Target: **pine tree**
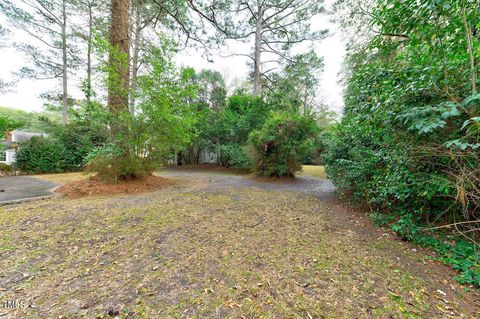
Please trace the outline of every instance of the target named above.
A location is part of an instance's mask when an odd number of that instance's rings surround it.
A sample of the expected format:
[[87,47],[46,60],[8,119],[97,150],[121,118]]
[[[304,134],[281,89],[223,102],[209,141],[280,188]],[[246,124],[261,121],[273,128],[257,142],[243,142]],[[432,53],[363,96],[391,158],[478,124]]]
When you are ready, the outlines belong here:
[[35,43],[30,42],[26,43],[15,43],[16,48],[26,54],[31,66],[23,67],[20,71],[20,76],[36,79],[62,79],[62,94],[63,122],[68,124],[68,78],[69,68],[72,67],[77,59],[76,53],[73,45],[69,45],[68,18],[69,3],[65,0],[3,0],[0,3],[0,9],[6,16],[12,26],[24,32],[30,37],[34,39]]

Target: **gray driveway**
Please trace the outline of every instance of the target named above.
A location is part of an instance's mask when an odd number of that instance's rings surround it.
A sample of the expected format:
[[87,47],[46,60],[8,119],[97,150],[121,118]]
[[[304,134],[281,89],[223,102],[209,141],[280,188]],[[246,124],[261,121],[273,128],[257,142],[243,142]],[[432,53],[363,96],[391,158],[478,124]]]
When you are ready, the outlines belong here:
[[54,195],[53,190],[58,185],[54,183],[26,176],[9,176],[7,177],[0,177],[0,205],[14,201]]

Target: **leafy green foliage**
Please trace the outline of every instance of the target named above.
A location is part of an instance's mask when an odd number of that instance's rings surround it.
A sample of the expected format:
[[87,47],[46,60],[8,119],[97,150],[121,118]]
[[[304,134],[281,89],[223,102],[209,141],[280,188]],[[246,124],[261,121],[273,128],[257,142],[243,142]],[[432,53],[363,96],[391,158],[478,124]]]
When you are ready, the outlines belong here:
[[412,241],[421,246],[432,248],[436,251],[438,260],[451,266],[460,273],[456,278],[460,283],[469,284],[480,286],[480,258],[475,243],[462,239],[454,238],[453,236],[440,233],[427,233],[413,214],[409,213],[399,219],[390,228],[407,240]]
[[323,70],[324,65],[323,58],[319,57],[313,50],[304,53],[296,55],[286,61],[283,66],[282,71],[271,75],[270,82],[273,78],[273,84],[268,81],[265,85],[270,88],[266,93],[267,98],[271,104],[276,105],[277,109],[287,110],[300,113],[306,115],[311,115],[314,111],[314,107],[317,103],[316,98],[318,95],[319,75]]
[[65,125],[58,125],[48,130],[51,132],[52,138],[55,138],[58,142],[62,144],[69,154],[68,162],[70,169],[77,170],[81,170],[86,161],[87,155],[96,147],[98,147],[106,143],[108,138],[108,132],[105,125],[91,125],[94,123],[85,123],[82,121],[73,121],[69,124]]
[[[365,16],[350,24],[346,22],[345,27],[361,23],[376,31],[369,35],[368,44],[350,52],[347,62],[349,73],[347,80],[345,112],[341,122],[328,132],[325,159],[328,174],[338,186],[365,200],[376,211],[375,218],[379,222],[382,212],[397,222],[391,227],[405,238],[434,248],[439,254],[439,258],[461,272],[459,281],[478,284],[478,254],[473,243],[467,245],[460,237],[452,238],[452,244],[445,244],[441,235],[423,232],[424,225],[434,223],[449,223],[479,220],[480,205],[478,193],[480,157],[479,98],[476,88],[478,84],[476,63],[480,58],[480,41],[476,35],[478,27],[477,4],[472,1],[443,0],[439,1],[423,0],[381,0],[373,2]],[[466,237],[478,242],[478,229],[465,227],[472,224],[459,225],[453,235],[463,233]]]
[[158,167],[158,163],[148,158],[142,158],[128,157],[124,158],[124,152],[115,144],[107,144],[103,146],[96,148],[88,154],[86,160],[85,171],[95,173],[97,177],[103,180],[113,181],[115,182],[120,179],[136,178],[151,175],[154,169]]
[[197,114],[199,118],[195,127],[198,133],[194,140],[194,144],[190,146],[189,153],[195,148],[202,148],[217,151],[220,155],[220,159],[219,164],[226,166],[232,166],[243,169],[248,169],[251,165],[245,150],[247,148],[248,136],[251,131],[260,127],[264,122],[272,108],[271,104],[265,102],[262,98],[245,94],[235,94],[224,101],[225,107],[221,107],[221,100],[217,99],[215,103],[207,101],[215,101],[216,96],[213,91],[209,98],[202,98],[197,103]]
[[250,159],[247,153],[247,147],[236,144],[225,144],[220,146],[220,155],[221,153],[220,163],[222,166],[229,167],[234,167],[247,170],[251,168],[252,164]]
[[192,69],[188,69],[192,74],[191,80],[195,88],[197,94],[193,102],[196,107],[197,120],[194,126],[195,135],[192,138],[190,145],[180,153],[182,162],[188,164],[198,164],[200,159],[200,152],[203,150],[214,151],[218,154],[221,136],[224,131],[224,124],[222,115],[225,111],[226,105],[226,88],[224,78],[219,72],[210,70],[203,70],[198,73],[194,73]]
[[[47,127],[49,123],[61,123],[61,116],[59,112],[51,111],[47,109],[41,112],[27,112],[20,110],[4,107],[0,107],[0,133],[8,129],[23,129],[31,131],[43,131]],[[1,124],[6,122],[10,125]]]
[[227,92],[225,81],[222,75],[218,71],[208,70],[203,70],[196,74],[193,78],[198,87],[198,99],[200,104],[204,106],[208,107],[215,111],[220,110],[224,110],[226,102]]
[[[31,154],[38,150],[30,142],[20,146],[22,166],[26,168],[29,173],[55,172],[70,171],[77,171],[82,169],[87,156],[93,149],[106,143],[108,138],[108,130],[103,117],[104,112],[100,104],[90,104],[78,109],[72,113],[72,119],[70,124],[62,125],[55,121],[51,121],[46,117],[40,120],[41,126],[38,124],[44,132],[48,133],[49,137],[42,139],[42,143],[46,145],[38,149],[42,160]],[[49,153],[57,154],[51,150],[54,147],[58,147],[58,153],[64,156],[60,164],[56,166],[49,163],[47,159]],[[10,116],[17,115],[20,121],[24,120],[23,115],[28,113],[21,111],[13,111]],[[30,122],[23,122],[16,126],[23,126],[32,127]]]
[[[117,112],[113,114],[103,109],[97,110],[93,116],[101,119],[112,127],[109,142],[122,151],[122,155],[112,151],[110,146],[105,150],[94,152],[88,157],[88,168],[91,172],[96,170],[99,176],[113,179],[139,177],[151,174],[154,168],[164,159],[173,157],[173,154],[187,147],[195,135],[195,125],[199,116],[195,111],[195,106],[193,102],[196,96],[197,88],[194,82],[194,71],[190,69],[177,69],[173,62],[174,46],[169,42],[165,41],[161,47],[151,47],[143,62],[147,72],[137,78],[138,86],[136,96],[137,104],[133,113],[123,110]],[[116,86],[110,82],[117,82],[121,79],[115,79],[107,67],[106,71],[108,75],[107,84],[113,90]],[[109,52],[106,48],[107,44],[99,40],[100,51],[105,54]]]
[[194,135],[194,126],[199,117],[195,112],[195,105],[191,102],[196,95],[196,88],[192,80],[194,73],[192,69],[177,70],[172,62],[171,53],[169,48],[162,49],[153,49],[151,54],[146,60],[149,72],[138,79],[139,91],[139,98],[138,113],[133,116],[129,124],[131,135],[129,142],[138,156],[142,156],[148,150],[153,157],[172,155],[172,149],[181,149],[187,146]]
[[249,141],[252,145],[255,153],[255,167],[257,175],[266,176],[280,176],[293,177],[297,171],[301,170],[301,165],[305,157],[312,149],[314,139],[318,133],[318,128],[315,121],[312,117],[298,115],[294,113],[280,112],[276,112],[271,114],[264,124],[261,128],[250,133],[249,137]]
[[16,122],[8,118],[9,117],[0,116],[0,136],[3,140],[3,136],[6,131],[14,130],[15,129],[22,126],[23,124],[24,123]]
[[225,142],[243,144],[247,144],[249,133],[252,131],[261,127],[267,118],[272,107],[272,106],[264,101],[261,97],[240,94],[238,95],[234,95],[229,98],[227,108],[223,115],[225,139]]
[[30,140],[22,144],[16,156],[16,161],[20,170],[24,173],[32,174],[49,173],[57,173],[67,171],[71,169],[71,166],[69,160],[70,154],[63,144],[51,138],[38,137],[34,137]]

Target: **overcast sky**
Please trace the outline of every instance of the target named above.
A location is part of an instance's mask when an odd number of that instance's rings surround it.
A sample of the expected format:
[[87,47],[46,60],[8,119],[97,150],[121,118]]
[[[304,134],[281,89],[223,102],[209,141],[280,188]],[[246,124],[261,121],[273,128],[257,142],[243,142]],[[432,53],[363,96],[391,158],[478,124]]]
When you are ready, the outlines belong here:
[[[337,26],[331,23],[328,16],[323,15],[311,22],[314,29],[328,28],[332,34],[327,38],[314,44],[314,48],[317,54],[324,57],[325,69],[322,75],[318,94],[332,110],[340,112],[343,106],[342,91],[339,74],[345,54],[345,46]],[[245,57],[237,57],[223,58],[218,55],[224,56],[232,52],[241,53],[248,53],[250,46],[246,44],[241,44],[230,40],[218,53],[212,54],[213,62],[207,62],[200,52],[190,49],[179,53],[176,59],[178,64],[182,66],[191,66],[198,70],[207,68],[219,71],[226,77],[227,85],[239,80],[244,80],[249,71]],[[56,89],[60,92],[60,80],[45,80],[39,81],[25,79],[20,81],[13,87],[12,91],[0,96],[0,105],[30,111],[40,111],[45,102],[38,97],[41,93]],[[25,64],[23,56],[12,48],[2,48],[0,52],[0,78],[7,80],[11,77],[11,73],[17,71]],[[10,27],[3,17],[0,17],[0,23],[10,29],[11,33],[6,42],[28,40],[25,34]],[[76,98],[81,98],[82,94],[78,88],[78,80],[73,76],[69,86],[69,94]],[[335,0],[324,0],[328,7]]]

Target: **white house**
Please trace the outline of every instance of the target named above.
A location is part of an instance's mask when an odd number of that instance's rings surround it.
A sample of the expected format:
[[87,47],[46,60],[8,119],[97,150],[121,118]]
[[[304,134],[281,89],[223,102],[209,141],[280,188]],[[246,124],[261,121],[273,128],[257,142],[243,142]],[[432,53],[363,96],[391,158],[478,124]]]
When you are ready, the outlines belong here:
[[48,136],[42,132],[31,132],[16,130],[13,131],[9,131],[5,133],[5,140],[0,142],[0,163],[12,164],[15,160],[15,150],[11,146],[15,144],[21,143],[29,140],[35,136],[43,136],[41,137]]

